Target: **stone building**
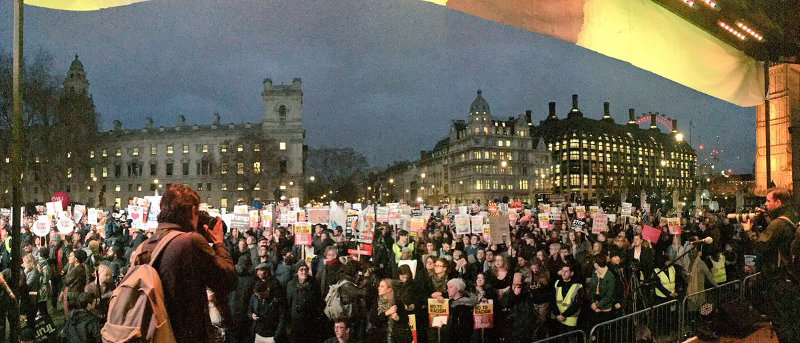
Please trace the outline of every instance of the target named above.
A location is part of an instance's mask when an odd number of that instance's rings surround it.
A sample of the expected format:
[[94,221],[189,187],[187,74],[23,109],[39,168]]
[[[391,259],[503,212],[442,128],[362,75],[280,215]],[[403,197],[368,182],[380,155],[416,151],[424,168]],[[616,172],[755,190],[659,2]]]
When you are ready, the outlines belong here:
[[533,202],[538,194],[550,193],[550,155],[542,139],[535,139],[530,136],[531,111],[505,120],[493,116],[488,103],[478,89],[476,97],[470,106],[467,120],[456,120],[451,125],[449,136],[437,142],[432,150],[421,152],[420,159],[397,171],[384,172],[386,178],[398,180],[395,189],[395,197],[409,201],[421,200],[429,204],[444,202],[459,204],[481,203],[486,204],[495,200]]
[[[281,197],[303,197],[305,155],[308,148],[304,145],[305,130],[302,124],[303,93],[301,79],[295,78],[290,85],[274,85],[271,79],[264,79],[262,95],[264,106],[263,121],[254,123],[222,123],[220,114],[215,114],[209,125],[187,124],[183,115],[178,115],[174,126],[154,127],[152,118],[146,118],[143,127],[133,128],[124,127],[122,122],[114,121],[113,129],[100,133],[101,145],[89,153],[88,160],[92,165],[89,184],[70,184],[66,190],[74,201],[94,206],[126,205],[131,198],[152,194],[168,185],[177,183],[189,185],[199,193],[201,200],[215,207],[230,208],[238,202],[249,203],[253,200],[273,201]],[[259,185],[249,193],[242,184],[237,184],[217,166],[221,155],[242,148],[226,144],[248,130],[256,130],[276,143],[273,147],[259,147],[279,155],[279,176]],[[82,67],[76,71],[74,62],[64,82],[65,90],[81,91],[85,93],[89,85]],[[50,194],[35,194],[34,190],[30,190],[24,199],[49,199]]]
[[604,103],[604,113],[602,119],[591,119],[584,116],[578,106],[578,96],[573,94],[573,105],[566,118],[557,118],[555,104],[551,101],[548,117],[537,126],[531,128],[531,135],[544,138],[553,160],[553,192],[575,198],[594,200],[607,197],[625,201],[628,196],[638,197],[642,194],[653,195],[675,202],[688,195],[693,197],[695,185],[694,177],[697,160],[696,154],[677,129],[677,121],[673,120],[667,133],[662,133],[657,126],[656,121],[669,122],[669,120],[656,114],[648,114],[651,121],[649,129],[641,129],[634,118],[634,109],[629,109],[629,122],[625,125],[615,123],[610,113],[609,103]]

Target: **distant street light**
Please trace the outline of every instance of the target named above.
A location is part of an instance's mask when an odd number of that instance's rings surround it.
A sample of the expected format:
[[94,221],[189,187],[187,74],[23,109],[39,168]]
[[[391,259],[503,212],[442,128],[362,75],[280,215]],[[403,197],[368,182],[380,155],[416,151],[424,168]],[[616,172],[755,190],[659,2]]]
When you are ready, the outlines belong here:
[[424,179],[426,176],[426,175],[424,172],[420,174],[420,177]]
[[392,178],[391,178],[387,181],[391,184],[395,183],[394,182],[394,179]]
[[504,168],[507,167],[508,164],[507,161],[503,160],[500,165]]
[[309,180],[312,182],[316,181],[315,180],[315,175],[314,177],[313,175],[309,177]]

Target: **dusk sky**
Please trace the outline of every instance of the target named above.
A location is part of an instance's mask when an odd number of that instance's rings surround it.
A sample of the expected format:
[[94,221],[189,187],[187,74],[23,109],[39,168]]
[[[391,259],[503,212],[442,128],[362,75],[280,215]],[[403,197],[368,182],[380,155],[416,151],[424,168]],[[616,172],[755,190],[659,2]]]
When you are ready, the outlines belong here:
[[[579,94],[581,112],[590,117],[601,118],[604,100],[609,102],[616,122],[627,122],[627,108],[635,108],[637,113],[658,112],[676,120],[688,138],[692,121],[692,145],[725,149],[719,166],[737,173],[752,173],[755,150],[755,108],[743,108],[695,91],[645,71],[557,39],[499,24],[418,0],[342,1],[274,0],[220,1],[198,0],[152,1],[95,12],[68,12],[25,6],[25,52],[30,58],[37,49],[48,50],[54,58],[54,71],[65,74],[76,53],[86,69],[92,94],[105,130],[118,118],[128,128],[143,128],[146,117],[153,117],[156,126],[174,126],[178,115],[185,115],[189,124],[211,124],[213,113],[220,112],[223,123],[260,121],[263,117],[262,80],[270,77],[276,84],[290,83],[293,77],[302,77],[304,93],[303,121],[307,130],[306,144],[313,148],[349,146],[364,154],[373,166],[383,166],[394,161],[418,159],[420,150],[428,150],[447,135],[452,120],[465,119],[477,89],[481,89],[495,117],[506,119],[532,109],[535,124],[546,117],[548,102],[555,100],[559,117],[564,117],[571,106],[571,94]],[[9,55],[12,48],[12,1],[4,1],[2,7],[0,51]],[[699,151],[701,163],[707,153]]]

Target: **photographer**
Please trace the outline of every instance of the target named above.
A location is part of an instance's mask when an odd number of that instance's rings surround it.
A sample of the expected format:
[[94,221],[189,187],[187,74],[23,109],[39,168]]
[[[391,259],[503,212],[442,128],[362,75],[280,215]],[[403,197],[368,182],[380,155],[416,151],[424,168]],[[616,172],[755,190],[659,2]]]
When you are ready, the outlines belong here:
[[787,190],[775,189],[769,191],[766,197],[765,205],[767,210],[764,214],[769,223],[763,232],[758,233],[753,230],[753,224],[751,220],[742,223],[742,226],[753,245],[754,252],[762,256],[765,275],[775,274],[779,269],[788,263],[790,255],[790,245],[794,237],[795,228],[797,221],[797,215],[791,207],[786,205],[790,200],[790,195]]
[[163,195],[160,205],[161,212],[158,216],[158,226],[153,237],[144,242],[151,249],[157,245],[159,239],[172,231],[183,232],[170,242],[154,265],[162,281],[166,306],[174,334],[177,342],[209,342],[212,324],[210,320],[206,290],[207,286],[218,295],[232,292],[237,287],[237,276],[231,258],[222,242],[223,232],[222,221],[218,220],[212,229],[205,225],[198,228],[199,217],[198,208],[200,199],[196,192],[187,186],[178,184],[170,186]]
[[789,205],[790,195],[786,190],[770,190],[767,195],[765,205],[767,209],[765,215],[769,223],[764,231],[760,233],[756,233],[750,220],[741,224],[753,245],[754,253],[762,255],[763,265],[763,277],[757,279],[755,284],[752,288],[754,292],[753,303],[757,309],[768,316],[778,337],[781,342],[797,342],[800,337],[800,328],[797,324],[797,313],[800,313],[800,294],[796,285],[789,281],[789,275],[787,265],[789,261],[790,246],[795,234],[795,225],[797,221],[797,215]]

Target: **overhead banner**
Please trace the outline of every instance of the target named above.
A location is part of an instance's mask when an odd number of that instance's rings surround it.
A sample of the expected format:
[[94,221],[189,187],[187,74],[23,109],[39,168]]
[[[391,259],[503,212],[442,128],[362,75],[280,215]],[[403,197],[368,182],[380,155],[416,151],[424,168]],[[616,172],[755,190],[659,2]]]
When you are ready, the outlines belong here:
[[424,0],[489,20],[558,38],[604,55],[621,60],[696,90],[743,107],[762,105],[764,97],[764,80],[763,65],[742,52],[718,39],[651,0],[532,0],[528,1],[510,0]]

